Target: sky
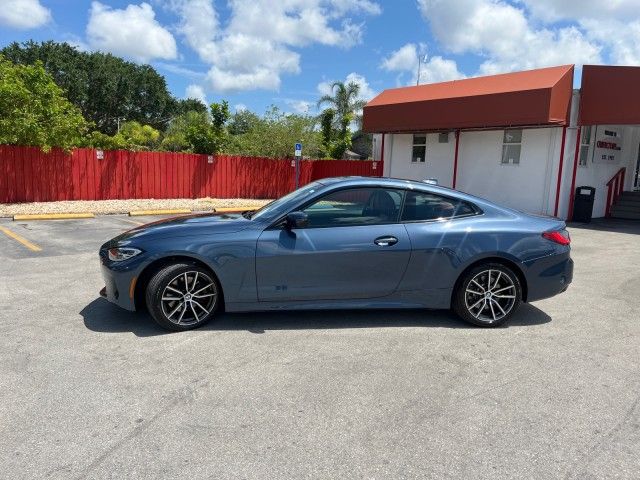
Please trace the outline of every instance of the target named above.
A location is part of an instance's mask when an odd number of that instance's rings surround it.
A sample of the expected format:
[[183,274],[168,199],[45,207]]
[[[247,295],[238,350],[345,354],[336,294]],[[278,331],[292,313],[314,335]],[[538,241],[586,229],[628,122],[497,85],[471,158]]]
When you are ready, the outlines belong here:
[[[226,99],[234,110],[248,109],[261,113],[274,104],[286,112],[315,113],[318,97],[329,92],[332,81],[354,81],[360,85],[362,99],[369,100],[382,90],[417,83],[420,64],[420,84],[562,64],[591,64],[640,65],[640,0],[148,0],[143,2],[110,0],[0,0],[0,47],[15,41],[65,41],[83,50],[109,52],[138,63],[148,63],[166,77],[169,89],[177,98],[198,98],[208,103]],[[579,68],[574,82],[579,85]]]

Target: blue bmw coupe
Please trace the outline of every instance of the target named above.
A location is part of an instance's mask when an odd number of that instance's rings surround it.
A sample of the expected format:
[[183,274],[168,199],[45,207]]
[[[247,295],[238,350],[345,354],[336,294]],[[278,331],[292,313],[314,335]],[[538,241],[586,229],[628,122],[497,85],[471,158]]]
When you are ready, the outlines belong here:
[[295,309],[398,308],[452,309],[465,321],[484,327],[500,326],[513,316],[522,302],[534,301],[564,292],[572,280],[573,264],[570,254],[570,238],[564,222],[553,218],[532,216],[457,191],[421,182],[383,178],[348,177],[323,179],[307,185],[251,213],[194,215],[158,221],[126,232],[105,243],[99,251],[105,287],[100,293],[112,302],[128,310],[146,309],[161,326],[175,331],[201,327],[223,309],[229,312]]

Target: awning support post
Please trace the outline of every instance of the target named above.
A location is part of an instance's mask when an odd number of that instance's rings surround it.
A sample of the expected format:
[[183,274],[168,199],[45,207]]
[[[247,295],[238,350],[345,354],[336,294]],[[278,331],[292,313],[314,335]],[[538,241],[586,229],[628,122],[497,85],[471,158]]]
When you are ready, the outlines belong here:
[[558,216],[559,203],[562,180],[562,177],[564,158],[566,135],[567,127],[563,126],[561,143],[561,147],[559,163],[558,172],[556,193],[555,202],[554,212],[554,216]]
[[570,221],[572,217],[574,204],[576,176],[579,157],[580,146],[581,136],[581,126],[579,126],[577,130],[573,169],[571,187],[569,194],[569,204],[568,215],[567,220]]
[[455,145],[454,158],[453,175],[452,188],[454,189],[456,188],[457,178],[458,159],[459,151],[460,130],[459,129],[455,131]]

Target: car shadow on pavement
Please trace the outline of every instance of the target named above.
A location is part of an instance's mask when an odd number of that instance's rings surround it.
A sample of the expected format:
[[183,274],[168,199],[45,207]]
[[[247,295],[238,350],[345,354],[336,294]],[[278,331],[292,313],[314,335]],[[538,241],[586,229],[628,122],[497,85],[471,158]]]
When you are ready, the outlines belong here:
[[[258,334],[268,331],[288,330],[361,328],[436,327],[458,329],[479,328],[464,322],[449,310],[402,309],[404,310],[338,310],[234,313],[223,313],[214,320],[199,329],[201,331],[218,331],[243,330]],[[80,311],[86,328],[95,332],[110,333],[131,332],[140,337],[159,335],[170,333],[156,324],[147,313],[127,312],[101,298],[97,298]],[[553,320],[544,312],[531,304],[524,304],[505,327],[541,325]]]
[[597,218],[588,223],[571,222],[567,224],[569,228],[575,229],[605,231],[607,232],[633,234],[640,235],[640,221],[636,220],[632,220],[609,218]]

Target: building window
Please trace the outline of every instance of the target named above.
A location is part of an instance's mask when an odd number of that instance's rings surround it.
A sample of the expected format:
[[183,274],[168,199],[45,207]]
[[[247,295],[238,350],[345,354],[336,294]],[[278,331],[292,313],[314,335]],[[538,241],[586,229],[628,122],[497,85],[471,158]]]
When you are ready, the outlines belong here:
[[522,132],[521,128],[516,130],[505,130],[503,140],[502,155],[501,164],[506,165],[510,164],[519,166],[520,160],[522,137]]
[[425,163],[426,151],[426,134],[414,134],[413,137],[413,143],[412,156],[411,163]]
[[581,135],[581,139],[579,159],[579,166],[587,166],[588,163],[589,149],[591,142],[591,126],[587,126],[582,128]]

